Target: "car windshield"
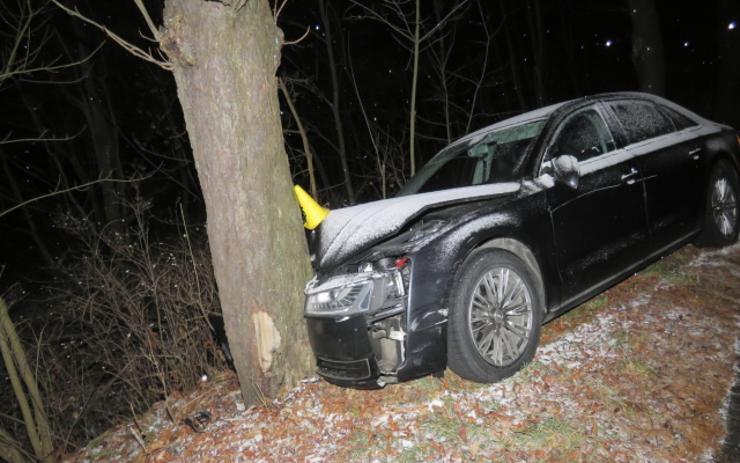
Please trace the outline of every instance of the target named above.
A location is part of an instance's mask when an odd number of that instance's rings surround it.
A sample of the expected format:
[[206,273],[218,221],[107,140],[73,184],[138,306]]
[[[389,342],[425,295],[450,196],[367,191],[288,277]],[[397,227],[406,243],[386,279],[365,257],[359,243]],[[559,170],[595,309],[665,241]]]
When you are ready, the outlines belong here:
[[518,179],[529,147],[542,130],[545,119],[500,129],[486,134],[483,138],[466,145],[444,149],[432,159],[411,178],[400,192],[398,196],[490,183],[514,181]]

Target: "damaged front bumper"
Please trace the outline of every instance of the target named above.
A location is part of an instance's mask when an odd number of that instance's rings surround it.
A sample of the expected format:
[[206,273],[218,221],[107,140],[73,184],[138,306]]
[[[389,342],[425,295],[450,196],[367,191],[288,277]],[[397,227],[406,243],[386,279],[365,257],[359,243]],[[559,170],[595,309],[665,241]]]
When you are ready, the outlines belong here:
[[320,284],[316,278],[307,285],[305,314],[310,342],[316,358],[318,373],[330,382],[346,386],[363,387],[381,387],[390,382],[396,382],[399,370],[405,359],[406,342],[405,321],[409,299],[408,294],[410,267],[408,259],[393,259],[374,265],[368,265],[361,272],[328,278]]
[[[398,367],[403,361],[405,335],[400,328],[400,315],[385,320],[381,323],[372,323],[368,327],[368,322],[364,315],[356,315],[340,320],[334,320],[329,318],[307,317],[307,323],[310,342],[315,355],[318,374],[330,382],[344,386],[363,387],[381,387],[388,383],[397,381]],[[391,327],[387,329],[379,328],[380,326]]]

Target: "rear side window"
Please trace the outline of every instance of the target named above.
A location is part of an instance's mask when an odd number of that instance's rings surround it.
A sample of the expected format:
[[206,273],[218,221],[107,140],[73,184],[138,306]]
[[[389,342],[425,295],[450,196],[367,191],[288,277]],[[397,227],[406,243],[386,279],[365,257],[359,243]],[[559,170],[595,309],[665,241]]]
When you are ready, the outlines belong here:
[[640,101],[620,101],[608,103],[621,123],[629,143],[634,143],[651,138],[672,132],[674,128],[673,124],[667,117],[660,113],[652,103]]
[[696,126],[697,123],[681,113],[666,106],[661,105],[660,108],[661,112],[671,119],[675,126],[677,130],[682,130],[689,127]]

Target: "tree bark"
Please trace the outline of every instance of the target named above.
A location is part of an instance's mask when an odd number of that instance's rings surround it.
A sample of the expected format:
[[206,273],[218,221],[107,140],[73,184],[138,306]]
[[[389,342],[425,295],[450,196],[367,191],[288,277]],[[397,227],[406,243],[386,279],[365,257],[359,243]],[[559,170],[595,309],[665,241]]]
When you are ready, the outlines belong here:
[[282,385],[290,386],[310,372],[311,358],[302,316],[303,286],[310,275],[310,266],[298,208],[292,192],[288,160],[284,149],[278,102],[276,70],[279,64],[283,36],[272,15],[267,0],[209,2],[201,0],[166,0],[160,45],[174,65],[174,74],[206,207],[208,236],[226,329],[243,396],[247,403],[274,396]]
[[639,90],[658,95],[665,95],[665,78],[663,45],[659,18],[655,6],[654,0],[628,0],[632,25],[632,59],[638,78]]

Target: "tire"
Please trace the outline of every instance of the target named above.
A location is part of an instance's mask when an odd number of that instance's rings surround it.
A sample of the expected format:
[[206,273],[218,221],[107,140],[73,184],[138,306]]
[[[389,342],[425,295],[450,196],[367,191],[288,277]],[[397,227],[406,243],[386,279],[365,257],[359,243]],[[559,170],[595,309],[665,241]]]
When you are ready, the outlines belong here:
[[738,195],[740,191],[737,172],[730,163],[724,160],[720,160],[713,166],[707,188],[704,223],[702,233],[697,241],[700,245],[719,247],[729,245],[737,241],[739,228],[738,224]]
[[[463,378],[482,383],[496,382],[513,375],[532,360],[539,341],[543,312],[542,288],[538,285],[533,271],[516,256],[503,250],[486,249],[474,252],[464,263],[452,291],[447,333],[448,367]],[[498,295],[510,293],[503,302]]]

